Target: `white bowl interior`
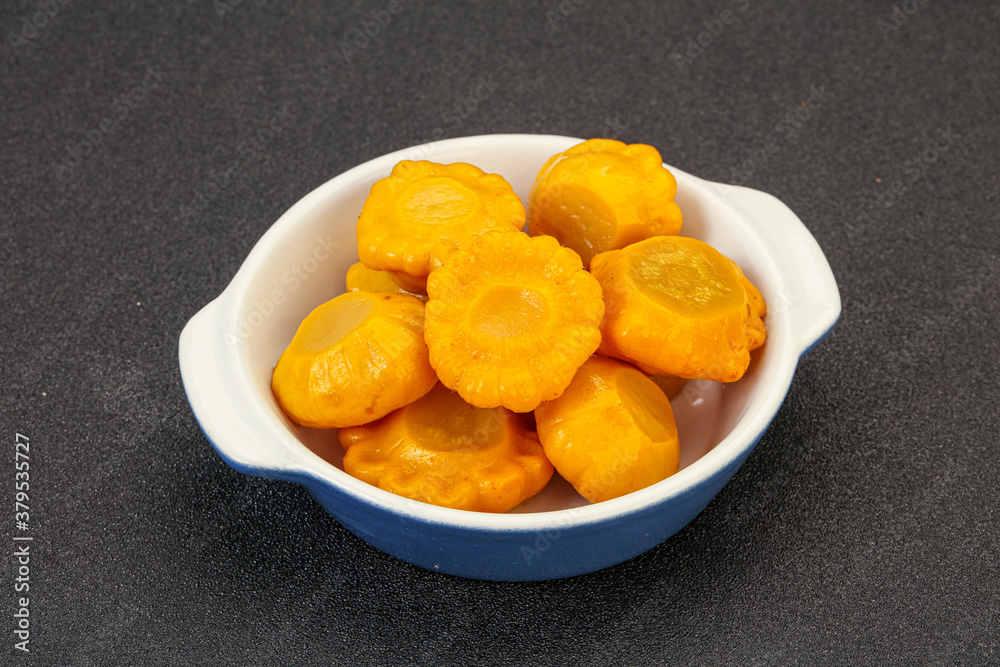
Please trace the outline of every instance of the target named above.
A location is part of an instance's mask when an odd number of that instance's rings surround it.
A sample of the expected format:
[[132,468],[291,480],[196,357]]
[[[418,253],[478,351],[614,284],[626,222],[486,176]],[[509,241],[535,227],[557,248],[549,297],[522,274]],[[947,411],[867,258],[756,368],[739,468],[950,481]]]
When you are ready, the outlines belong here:
[[[448,141],[417,148],[365,164],[316,190],[291,209],[267,234],[277,236],[279,242],[258,244],[244,266],[243,297],[237,307],[235,327],[239,334],[241,359],[257,398],[270,418],[332,467],[317,462],[317,474],[330,478],[341,476],[343,452],[333,431],[307,429],[294,424],[282,414],[269,388],[273,367],[303,318],[315,307],[345,290],[344,273],[357,258],[355,223],[372,183],[388,174],[398,159],[427,159],[439,162],[467,162],[507,178],[524,202],[540,167],[551,156],[576,142],[565,138],[523,135],[520,141]],[[767,344],[755,353],[749,371],[740,381],[726,385],[705,381],[690,381],[672,402],[680,436],[682,472],[706,456],[763,402],[763,388],[778,378],[777,351],[791,344],[785,309],[773,307],[784,302],[780,276],[745,218],[727,205],[724,197],[713,185],[672,168],[679,182],[677,200],[684,216],[682,235],[700,238],[735,260],[764,296],[769,306]],[[541,512],[588,505],[558,474],[545,490],[512,512]]]

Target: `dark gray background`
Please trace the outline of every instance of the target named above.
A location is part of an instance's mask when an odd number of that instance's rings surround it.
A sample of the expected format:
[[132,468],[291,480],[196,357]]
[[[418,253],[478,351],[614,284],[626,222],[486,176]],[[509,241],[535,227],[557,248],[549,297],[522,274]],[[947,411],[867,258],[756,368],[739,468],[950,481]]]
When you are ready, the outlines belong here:
[[[0,58],[0,189],[2,496],[3,553],[12,553],[15,432],[31,442],[31,655],[13,651],[14,559],[4,555],[0,569],[0,664],[74,664],[1000,664],[998,298],[999,10],[996,2],[800,3],[791,1],[470,3],[403,0],[385,27],[373,27],[389,0],[349,3],[89,3],[2,2]],[[432,574],[379,553],[343,530],[297,485],[240,476],[214,454],[188,409],[177,370],[177,338],[186,320],[224,288],[261,234],[301,196],[354,164],[431,138],[505,132],[606,136],[655,145],[669,163],[706,179],[742,183],[775,194],[799,214],[825,251],[840,285],[844,315],[830,336],[802,362],[783,408],[748,462],[706,511],[670,541],[626,564],[575,579],[537,584],[483,583]],[[99,129],[152,70],[159,77],[107,134]],[[73,159],[69,151],[96,130],[103,137],[91,154]],[[496,89],[473,104],[482,76]],[[277,126],[252,153],[246,142]],[[234,166],[224,188],[209,181]]]

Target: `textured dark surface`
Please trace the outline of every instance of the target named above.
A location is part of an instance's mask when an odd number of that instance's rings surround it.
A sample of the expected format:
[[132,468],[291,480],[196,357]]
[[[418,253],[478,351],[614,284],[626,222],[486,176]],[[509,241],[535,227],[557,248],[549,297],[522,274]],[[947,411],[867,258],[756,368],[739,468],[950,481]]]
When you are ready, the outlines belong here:
[[[377,0],[346,4],[245,2],[229,7],[214,2],[85,4],[54,1],[0,4],[0,191],[2,492],[4,554],[14,551],[14,433],[31,438],[31,654],[13,650],[16,560],[6,555],[0,567],[0,664],[970,664],[1000,664],[1000,461],[998,168],[1000,164],[1000,11],[994,2],[861,3],[651,2],[430,3]],[[379,553],[343,530],[297,485],[240,476],[215,455],[189,412],[177,369],[177,337],[187,319],[222,290],[260,235],[293,203],[326,179],[372,157],[437,137],[503,132],[607,136],[657,145],[667,162],[712,181],[740,182],[776,195],[800,215],[826,252],[840,286],[845,310],[836,329],[802,362],[780,415],[743,468],[704,513],[668,542],[627,564],[570,580],[528,585],[474,582],[435,575]],[[363,49],[344,48],[374,17],[391,19]],[[69,150],[95,131],[103,138],[91,153],[74,159]],[[481,76],[496,91],[472,104]],[[145,99],[115,102],[146,81]],[[275,126],[252,152],[246,141]]]

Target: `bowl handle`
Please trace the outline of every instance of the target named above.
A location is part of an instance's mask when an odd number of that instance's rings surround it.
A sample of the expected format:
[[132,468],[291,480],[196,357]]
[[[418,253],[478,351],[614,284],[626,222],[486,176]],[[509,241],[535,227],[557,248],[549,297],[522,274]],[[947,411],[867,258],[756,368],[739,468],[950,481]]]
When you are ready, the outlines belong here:
[[721,186],[723,196],[755,222],[754,230],[769,249],[783,279],[784,294],[768,302],[768,310],[779,312],[790,311],[794,332],[798,339],[800,354],[804,355],[819,343],[832,328],[841,313],[841,301],[834,275],[822,250],[805,225],[791,209],[772,195],[753,189],[737,186]]
[[216,451],[230,466],[245,474],[279,479],[296,480],[297,459],[294,450],[284,446],[280,438],[273,434],[252,415],[240,414],[229,397],[234,388],[225,384],[216,348],[220,336],[214,328],[217,300],[208,304],[191,319],[184,328],[179,339],[179,362],[183,384],[193,412],[201,428]]

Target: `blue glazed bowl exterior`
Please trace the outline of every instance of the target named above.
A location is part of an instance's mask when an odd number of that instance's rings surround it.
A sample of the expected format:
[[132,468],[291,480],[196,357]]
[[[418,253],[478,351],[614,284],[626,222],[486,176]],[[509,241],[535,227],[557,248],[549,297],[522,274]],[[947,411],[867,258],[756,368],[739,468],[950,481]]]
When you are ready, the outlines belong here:
[[502,581],[533,581],[559,579],[592,572],[626,561],[658,545],[679,531],[707,506],[743,463],[745,456],[735,460],[712,476],[674,496],[643,508],[607,519],[579,525],[557,525],[545,530],[500,530],[459,527],[389,512],[319,480],[301,481],[316,500],[348,530],[369,544],[402,560],[429,570],[468,578]]

